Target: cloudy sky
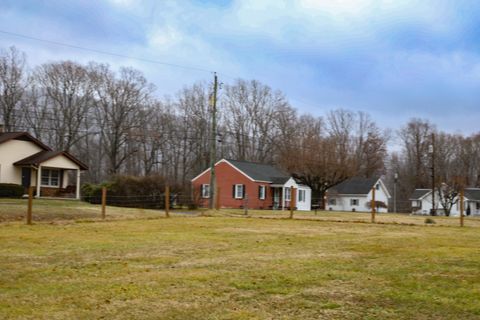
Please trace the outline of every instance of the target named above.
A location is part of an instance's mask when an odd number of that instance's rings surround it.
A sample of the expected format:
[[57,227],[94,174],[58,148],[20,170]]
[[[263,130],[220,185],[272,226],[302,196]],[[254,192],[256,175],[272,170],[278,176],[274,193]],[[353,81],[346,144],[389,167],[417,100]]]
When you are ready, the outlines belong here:
[[[368,111],[382,127],[395,129],[413,117],[426,118],[437,124],[439,128],[451,132],[472,133],[480,130],[480,2],[457,0],[378,1],[344,0],[205,0],[159,1],[151,0],[70,1],[58,0],[1,0],[0,5],[0,48],[14,45],[27,53],[30,66],[50,61],[70,59],[84,63],[92,60],[110,63],[113,67],[132,66],[143,71],[149,80],[156,85],[159,96],[172,95],[178,90],[197,81],[211,81],[211,70],[217,71],[222,82],[232,82],[234,78],[256,79],[284,92],[292,104],[301,111],[319,115],[336,108]],[[182,68],[105,55],[15,36],[6,33],[13,33],[123,55],[190,67]]]

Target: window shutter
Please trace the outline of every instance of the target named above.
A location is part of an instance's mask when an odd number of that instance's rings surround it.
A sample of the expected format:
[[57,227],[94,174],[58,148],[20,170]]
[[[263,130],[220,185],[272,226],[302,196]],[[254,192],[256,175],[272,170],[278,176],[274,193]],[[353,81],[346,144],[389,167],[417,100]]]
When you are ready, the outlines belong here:
[[200,186],[200,197],[203,198],[203,194],[204,196],[203,191],[204,186],[202,183]]
[[241,185],[244,187],[242,187],[243,191],[242,198],[245,198],[246,190],[246,189],[245,185]]
[[236,190],[234,189],[236,189],[236,185],[234,183],[232,190],[232,196],[235,200],[235,194]]
[[261,186],[258,186],[258,198],[261,199]]

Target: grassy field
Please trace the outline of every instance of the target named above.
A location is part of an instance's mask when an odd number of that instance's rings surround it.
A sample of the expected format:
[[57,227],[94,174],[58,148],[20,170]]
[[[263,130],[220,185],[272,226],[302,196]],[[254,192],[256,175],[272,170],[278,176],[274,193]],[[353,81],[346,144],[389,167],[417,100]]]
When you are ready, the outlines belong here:
[[[480,228],[473,226],[476,220],[468,221],[470,226],[462,228],[437,224],[433,226],[420,225],[424,218],[420,218],[417,225],[357,223],[362,214],[345,214],[337,217],[309,214],[299,215],[299,220],[275,219],[283,215],[269,216],[264,219],[237,217],[241,211],[225,211],[212,217],[198,217],[190,215],[177,215],[169,219],[157,218],[160,212],[131,209],[109,208],[110,221],[71,219],[60,224],[38,223],[29,227],[20,222],[0,223],[0,318],[49,319],[134,319],[427,319],[480,319]],[[58,202],[44,211],[71,215],[90,206],[73,202],[66,212]],[[0,215],[9,210],[6,203],[0,203]],[[255,217],[266,213],[250,212]],[[92,212],[96,212],[99,206],[91,206]]]

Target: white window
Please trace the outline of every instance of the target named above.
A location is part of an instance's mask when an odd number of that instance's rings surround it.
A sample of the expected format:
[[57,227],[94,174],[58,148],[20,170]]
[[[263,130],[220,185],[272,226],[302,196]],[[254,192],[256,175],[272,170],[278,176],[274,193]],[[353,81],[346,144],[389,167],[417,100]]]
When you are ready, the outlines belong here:
[[412,207],[417,208],[421,208],[421,201],[417,200],[413,200],[412,203]]
[[359,200],[357,199],[351,199],[350,204],[351,202],[351,206],[358,206],[359,202]]
[[298,193],[298,201],[301,202],[305,202],[305,192],[307,191],[303,190],[299,190]]
[[44,186],[58,187],[59,185],[59,179],[60,175],[59,170],[53,169],[42,169],[41,176],[41,185]]
[[210,196],[210,185],[208,184],[202,184],[201,188],[201,192],[202,198],[209,198]]
[[285,192],[285,201],[290,201],[291,199],[291,189],[289,188],[284,188]]
[[330,205],[336,205],[336,199],[335,198],[332,198],[328,199],[329,206]]
[[242,184],[236,184],[235,187],[235,199],[243,199],[244,195],[244,185]]
[[262,186],[259,186],[259,198],[260,200],[264,200],[266,197],[266,187],[264,185],[260,185]]

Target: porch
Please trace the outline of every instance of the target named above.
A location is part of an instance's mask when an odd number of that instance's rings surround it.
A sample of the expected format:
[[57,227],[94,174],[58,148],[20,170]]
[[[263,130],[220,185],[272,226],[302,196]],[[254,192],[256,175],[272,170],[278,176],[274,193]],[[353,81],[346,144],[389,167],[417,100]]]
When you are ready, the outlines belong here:
[[[19,161],[14,164],[21,172],[21,183],[25,188],[34,187],[35,193],[35,197],[63,198],[80,199],[80,181],[81,171],[88,170],[86,166],[72,156],[65,152],[59,152],[44,151]],[[74,185],[69,181],[75,181]]]

